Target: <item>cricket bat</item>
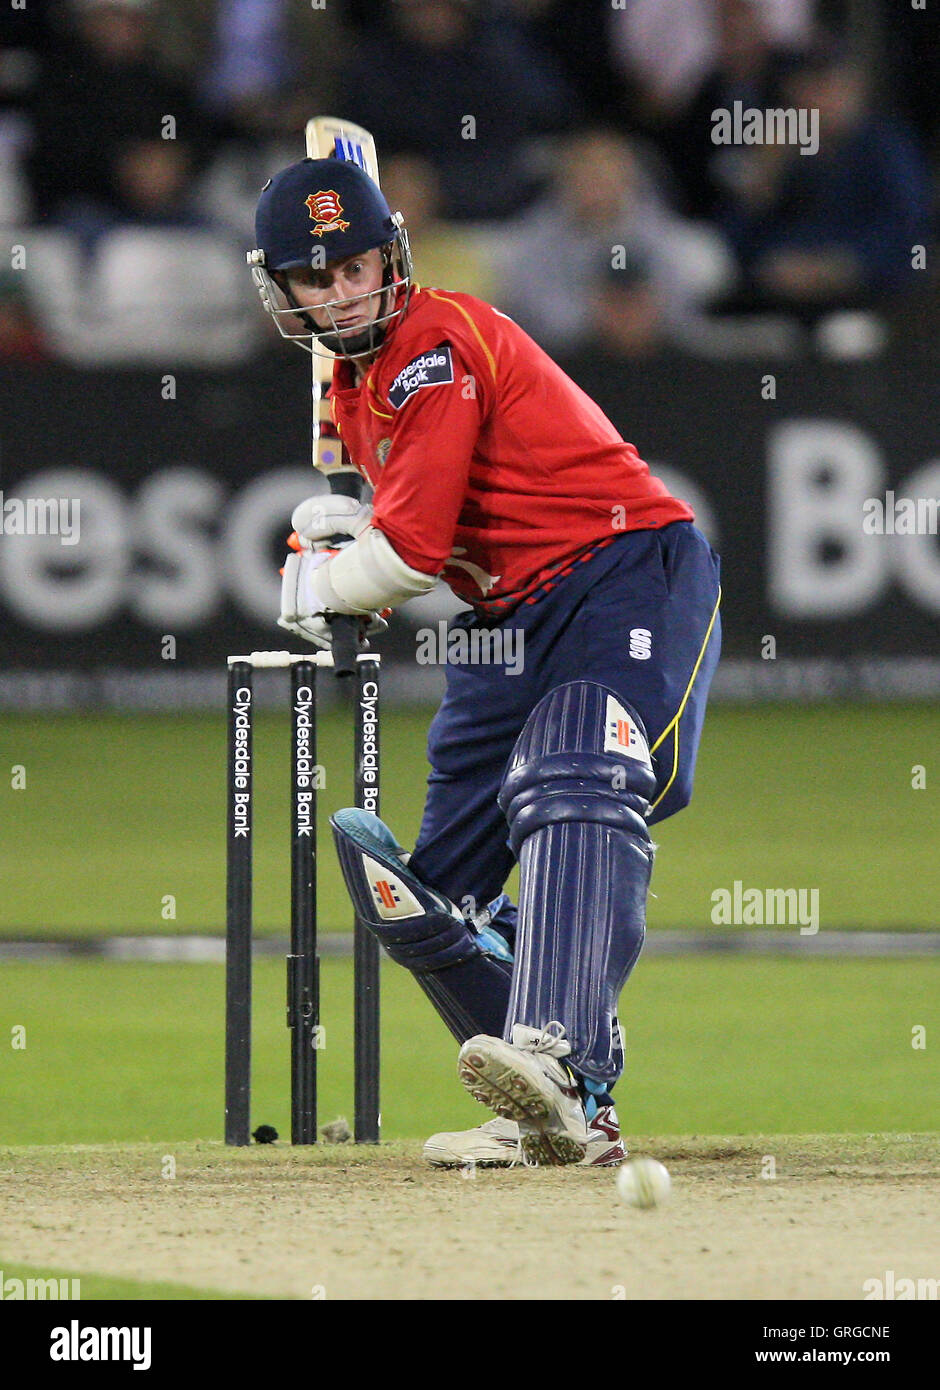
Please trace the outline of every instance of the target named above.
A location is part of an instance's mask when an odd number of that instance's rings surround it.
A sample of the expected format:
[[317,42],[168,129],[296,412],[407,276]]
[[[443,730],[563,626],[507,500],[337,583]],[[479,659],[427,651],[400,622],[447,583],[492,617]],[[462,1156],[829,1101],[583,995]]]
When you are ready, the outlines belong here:
[[[321,349],[312,355],[312,466],[325,476],[333,493],[358,499],[361,495],[363,480],[348,458],[333,422],[325,390],[332,378],[334,359]],[[356,163],[378,184],[379,174],[375,141],[369,132],[354,124],[335,117],[322,116],[309,119],[305,128],[306,155],[314,159],[335,158]],[[360,619],[338,616],[332,620],[334,671],[339,678],[354,674],[360,638]]]

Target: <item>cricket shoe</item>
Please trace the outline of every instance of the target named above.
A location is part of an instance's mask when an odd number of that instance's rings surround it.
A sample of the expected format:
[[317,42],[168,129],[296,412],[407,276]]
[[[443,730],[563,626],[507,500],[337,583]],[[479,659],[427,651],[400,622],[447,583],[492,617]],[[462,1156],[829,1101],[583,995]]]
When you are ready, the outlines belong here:
[[439,1167],[510,1167],[521,1161],[518,1124],[512,1120],[497,1117],[476,1128],[455,1132],[443,1132],[430,1136],[423,1148],[423,1157],[433,1165]]
[[[435,1167],[510,1167],[522,1162],[518,1123],[512,1120],[497,1117],[476,1128],[457,1132],[444,1132],[433,1135],[424,1145],[423,1157]],[[588,1136],[586,1152],[579,1166],[602,1167],[620,1165],[628,1155],[621,1137],[618,1118],[612,1105],[598,1107],[595,1117],[587,1122]]]
[[538,1166],[580,1164],[587,1152],[588,1134],[585,1110],[574,1078],[561,1059],[571,1054],[562,1024],[552,1022],[543,1031],[519,1024],[513,1025],[511,1045],[502,1039],[479,1034],[462,1045],[458,1059],[458,1076],[472,1096],[504,1118],[518,1121],[523,1162]]

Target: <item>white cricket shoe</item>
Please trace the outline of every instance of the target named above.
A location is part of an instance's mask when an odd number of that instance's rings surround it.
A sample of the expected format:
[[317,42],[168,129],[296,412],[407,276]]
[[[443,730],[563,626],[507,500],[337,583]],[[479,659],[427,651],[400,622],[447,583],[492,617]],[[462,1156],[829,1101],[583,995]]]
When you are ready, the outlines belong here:
[[488,1167],[498,1166],[509,1167],[521,1161],[518,1124],[514,1121],[497,1117],[476,1128],[457,1132],[443,1132],[430,1136],[423,1148],[423,1157],[434,1166],[445,1167],[483,1166]]
[[[515,1121],[497,1117],[474,1129],[435,1134],[424,1144],[423,1157],[435,1167],[511,1167],[523,1161],[519,1137],[519,1126]],[[620,1133],[619,1123],[614,1106],[601,1106],[588,1124],[588,1138],[586,1152],[580,1166],[601,1167],[620,1165],[628,1155]]]
[[458,1060],[458,1076],[472,1096],[504,1118],[518,1121],[523,1161],[535,1165],[580,1164],[585,1157],[588,1140],[587,1121],[578,1088],[562,1060],[571,1050],[562,1025],[550,1022],[543,1031],[515,1023],[512,1029],[512,1043],[482,1034],[470,1039],[461,1048]]

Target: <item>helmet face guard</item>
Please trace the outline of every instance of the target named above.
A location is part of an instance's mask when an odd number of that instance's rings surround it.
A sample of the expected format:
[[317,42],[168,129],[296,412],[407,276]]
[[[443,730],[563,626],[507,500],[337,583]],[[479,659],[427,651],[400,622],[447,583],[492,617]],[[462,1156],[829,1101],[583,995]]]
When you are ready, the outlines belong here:
[[[379,289],[315,306],[300,306],[286,287],[290,269],[301,268],[303,264],[271,270],[265,263],[265,252],[259,249],[248,253],[248,263],[264,309],[271,317],[281,336],[317,356],[329,357],[336,356],[352,359],[372,356],[384,343],[407,309],[413,280],[413,268],[409,241],[401,212],[391,217],[396,226],[396,238],[382,247],[386,261],[383,283]],[[356,333],[344,332],[337,320],[360,305],[370,312],[374,304],[378,311],[369,323]],[[329,320],[326,326],[318,325],[313,316],[314,310]]]
[[[316,160],[308,158],[285,168],[263,187],[256,213],[257,249],[248,253],[248,263],[263,304],[282,336],[316,355],[355,358],[373,355],[382,345],[408,307],[413,274],[410,246],[401,213],[392,214],[380,188],[358,164],[333,158]],[[303,268],[322,270],[331,263],[340,263],[372,250],[382,249],[384,266],[381,289],[313,306],[299,304],[289,285],[289,272]],[[359,308],[372,315],[369,324],[345,332],[338,320]]]

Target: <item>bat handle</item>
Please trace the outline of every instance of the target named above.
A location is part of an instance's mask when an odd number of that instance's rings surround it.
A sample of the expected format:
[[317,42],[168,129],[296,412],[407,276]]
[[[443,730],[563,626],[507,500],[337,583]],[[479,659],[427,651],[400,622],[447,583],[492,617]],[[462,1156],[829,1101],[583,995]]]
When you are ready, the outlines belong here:
[[[341,679],[347,679],[356,673],[358,664],[357,657],[361,643],[361,618],[351,615],[334,615],[329,618],[331,633],[334,676]],[[362,487],[362,477],[353,470],[346,469],[331,474],[329,478],[330,489],[333,495],[360,498]],[[338,546],[350,542],[350,536],[339,534],[330,538],[330,544]]]
[[357,667],[357,658],[360,648],[360,619],[353,615],[335,614],[328,619],[331,631],[334,675],[338,678],[347,678],[355,674]]

